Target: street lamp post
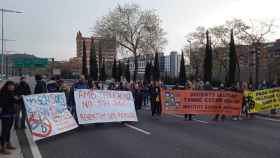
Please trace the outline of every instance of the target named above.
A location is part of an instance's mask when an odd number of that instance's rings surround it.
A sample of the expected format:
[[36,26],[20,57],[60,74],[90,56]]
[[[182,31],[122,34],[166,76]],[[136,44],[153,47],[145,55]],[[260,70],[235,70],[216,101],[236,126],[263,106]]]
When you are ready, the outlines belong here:
[[1,68],[1,77],[3,77],[4,73],[4,65],[5,67],[4,62],[4,40],[5,42],[4,37],[4,14],[5,12],[12,13],[24,13],[20,11],[13,10],[3,9],[2,7],[1,11],[2,21],[2,33],[1,37],[2,36],[1,40],[2,42],[1,41],[2,45],[2,55],[1,59],[2,57]]

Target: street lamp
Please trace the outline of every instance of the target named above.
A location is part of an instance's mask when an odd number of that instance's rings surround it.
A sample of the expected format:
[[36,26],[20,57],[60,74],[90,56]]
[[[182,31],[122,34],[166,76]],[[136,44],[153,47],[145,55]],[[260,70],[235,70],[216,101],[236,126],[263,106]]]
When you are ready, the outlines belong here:
[[[14,51],[7,51],[6,44],[5,42],[3,48],[4,46],[4,59],[6,62],[3,61],[3,65],[5,65],[5,67],[3,73],[4,74],[6,74],[6,78],[8,78],[9,70],[8,72],[9,68],[8,69],[9,62],[8,57],[8,53],[12,52]],[[12,42],[17,40],[5,39],[0,39],[3,40],[7,42]]]
[[[192,45],[192,41],[191,40],[187,40],[187,42],[188,42],[190,46],[189,53],[189,60],[190,64],[189,62],[191,69],[191,73],[193,76],[193,69],[191,63],[191,59],[192,47],[191,49]],[[197,76],[196,75],[196,77],[197,77]]]
[[2,39],[1,37],[2,45],[2,56],[1,71],[1,77],[3,77],[4,73],[4,41],[8,41],[5,39],[4,38],[4,13],[22,13],[24,12],[13,10],[5,9],[1,8],[3,9],[0,9],[2,17]]

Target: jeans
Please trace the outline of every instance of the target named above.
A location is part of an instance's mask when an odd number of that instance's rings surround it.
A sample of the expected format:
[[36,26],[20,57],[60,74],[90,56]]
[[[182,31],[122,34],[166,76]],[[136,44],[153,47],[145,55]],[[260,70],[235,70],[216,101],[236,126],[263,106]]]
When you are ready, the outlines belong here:
[[144,106],[147,106],[148,105],[150,100],[149,95],[145,94],[144,97]]
[[1,145],[3,146],[8,143],[10,143],[10,139],[11,131],[13,125],[14,119],[13,117],[10,117],[6,118],[2,118],[2,125],[1,138],[2,136]]

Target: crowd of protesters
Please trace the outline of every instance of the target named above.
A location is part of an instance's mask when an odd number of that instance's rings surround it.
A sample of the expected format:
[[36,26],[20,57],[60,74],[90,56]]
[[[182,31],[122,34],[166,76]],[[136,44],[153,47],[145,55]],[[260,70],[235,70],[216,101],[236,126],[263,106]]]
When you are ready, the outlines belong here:
[[69,92],[69,99],[68,97],[69,102],[68,106],[75,119],[77,120],[76,109],[74,95],[74,91],[78,89],[85,89],[102,90],[106,90],[127,91],[131,91],[134,99],[134,103],[136,111],[140,110],[143,106],[147,108],[150,106],[152,112],[152,116],[160,116],[161,111],[160,96],[160,87],[161,89],[160,82],[158,82],[144,83],[140,81],[138,82],[111,82],[106,84],[102,82],[97,82],[89,80],[86,80],[84,76],[81,75],[79,80],[75,83],[74,83]]
[[[75,90],[81,89],[104,90],[131,91],[134,99],[135,107],[136,111],[140,110],[143,107],[151,110],[152,117],[159,117],[161,114],[161,105],[160,88],[167,88],[161,81],[153,81],[149,83],[140,81],[136,82],[109,82],[111,83],[98,82],[90,80],[86,80],[85,76],[81,75],[77,81],[69,87],[58,77],[52,77],[47,81],[40,75],[35,75],[36,84],[34,90],[34,94],[64,92],[67,100],[67,104],[70,111],[76,120],[77,120],[76,108],[74,96]],[[0,101],[2,126],[1,137],[1,148],[0,153],[5,154],[10,154],[9,150],[13,150],[16,148],[10,143],[11,131],[13,124],[16,129],[25,129],[26,127],[25,123],[26,119],[26,111],[22,96],[32,94],[32,90],[28,84],[25,77],[21,77],[19,84],[12,81],[7,81],[2,87],[0,91]],[[242,93],[246,90],[258,90],[277,87],[280,85],[276,82],[268,83],[264,81],[262,83],[255,85],[244,82],[233,85],[227,86],[223,83],[215,87],[209,82],[204,82],[201,80],[195,80],[184,83],[176,84],[172,89],[199,90],[217,90],[234,91]],[[244,96],[242,111],[248,117],[252,117],[248,112],[250,104]],[[214,121],[223,120],[227,117],[216,114],[213,119]],[[193,118],[193,114],[185,114],[185,119],[191,121]],[[235,120],[240,119],[240,115],[231,117]],[[271,111],[275,113],[275,109]]]
[[[21,77],[19,83],[13,81],[9,81],[5,82],[0,91],[0,108],[1,130],[1,135],[0,139],[1,141],[1,145],[0,154],[10,155],[11,154],[10,150],[15,150],[16,148],[11,143],[11,130],[14,124],[15,129],[26,129],[26,117],[27,113],[24,105],[23,96],[32,94],[32,90],[27,82],[25,77]],[[52,78],[47,82],[44,81],[41,75],[35,75],[36,85],[34,91],[35,94],[46,93],[58,92],[62,92],[66,89],[64,89],[63,81],[58,79]]]

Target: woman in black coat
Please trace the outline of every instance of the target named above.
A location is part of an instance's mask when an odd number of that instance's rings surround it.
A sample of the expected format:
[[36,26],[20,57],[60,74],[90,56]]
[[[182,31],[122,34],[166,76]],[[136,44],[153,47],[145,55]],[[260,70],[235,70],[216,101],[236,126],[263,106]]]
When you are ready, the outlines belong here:
[[133,95],[134,99],[135,107],[136,110],[140,110],[142,106],[143,99],[143,95],[141,90],[138,84],[135,84],[134,87],[133,91]]
[[15,83],[11,81],[7,81],[3,87],[0,92],[0,102],[2,109],[1,115],[0,115],[2,120],[1,143],[1,148],[0,152],[3,154],[12,154],[7,150],[12,150],[17,149],[11,145],[10,140],[11,131],[13,123],[15,118],[16,112],[16,103],[17,103],[19,98],[16,96],[15,89]]
[[152,85],[151,90],[151,105],[152,115],[153,117],[156,113],[159,117],[161,114],[161,107],[160,92],[160,86],[158,82],[156,82],[155,85]]

